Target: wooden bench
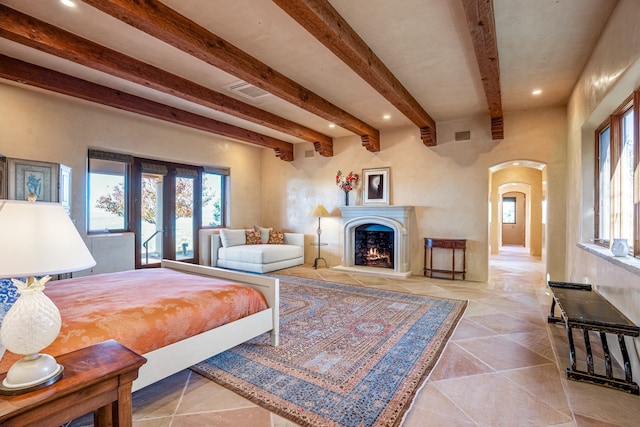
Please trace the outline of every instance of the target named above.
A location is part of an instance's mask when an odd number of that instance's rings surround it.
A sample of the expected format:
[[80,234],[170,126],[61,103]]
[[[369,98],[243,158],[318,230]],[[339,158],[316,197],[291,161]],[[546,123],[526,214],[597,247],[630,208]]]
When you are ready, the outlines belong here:
[[[587,382],[622,390],[635,395],[640,394],[639,385],[632,381],[632,374],[630,361],[624,336],[640,337],[640,328],[633,323],[597,292],[593,291],[591,285],[565,282],[553,282],[549,281],[548,284],[554,294],[548,319],[549,323],[564,322],[569,344],[570,367],[566,370],[567,378],[574,380]],[[606,333],[616,334],[623,361],[624,378],[614,378],[612,364]],[[599,333],[604,356],[604,375],[595,372],[589,334],[590,330]],[[576,353],[572,332],[574,328],[583,330],[586,356],[587,371],[577,370]],[[557,317],[554,312],[557,305],[561,312],[561,317]]]

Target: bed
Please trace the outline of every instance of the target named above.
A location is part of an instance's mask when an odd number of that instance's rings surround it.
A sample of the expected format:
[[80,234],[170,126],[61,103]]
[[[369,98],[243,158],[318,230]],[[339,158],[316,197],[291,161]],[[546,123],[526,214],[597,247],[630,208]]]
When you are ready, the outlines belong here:
[[[279,280],[268,277],[173,261],[163,260],[160,269],[149,269],[89,276],[47,283],[45,292],[59,307],[64,324],[56,341],[42,352],[56,356],[109,339],[114,339],[147,358],[147,363],[141,367],[138,378],[133,384],[134,391],[142,388],[259,335],[269,332],[271,345],[278,346],[279,318]],[[7,352],[0,365],[0,370],[5,371],[18,356]]]

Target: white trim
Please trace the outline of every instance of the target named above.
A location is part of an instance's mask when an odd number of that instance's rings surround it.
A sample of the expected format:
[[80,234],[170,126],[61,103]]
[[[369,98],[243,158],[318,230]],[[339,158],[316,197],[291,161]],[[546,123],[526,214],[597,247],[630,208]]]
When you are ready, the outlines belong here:
[[210,357],[220,353],[265,332],[270,332],[272,345],[277,346],[279,342],[279,279],[260,275],[237,272],[216,268],[165,260],[163,260],[161,266],[189,273],[226,279],[252,287],[264,294],[268,304],[268,309],[200,334],[152,351],[143,355],[148,361],[140,368],[138,377],[133,383],[133,392],[176,373]]

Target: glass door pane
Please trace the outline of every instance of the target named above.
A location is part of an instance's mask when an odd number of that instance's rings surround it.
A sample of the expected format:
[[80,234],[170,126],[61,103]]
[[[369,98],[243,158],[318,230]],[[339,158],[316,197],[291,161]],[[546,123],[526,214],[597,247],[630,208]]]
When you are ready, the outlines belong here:
[[141,266],[159,264],[163,256],[163,175],[146,173],[142,173],[141,180],[141,202],[140,213],[141,247]]
[[190,177],[183,177],[177,176],[175,180],[175,252],[177,260],[183,260],[194,259],[194,187],[195,179]]

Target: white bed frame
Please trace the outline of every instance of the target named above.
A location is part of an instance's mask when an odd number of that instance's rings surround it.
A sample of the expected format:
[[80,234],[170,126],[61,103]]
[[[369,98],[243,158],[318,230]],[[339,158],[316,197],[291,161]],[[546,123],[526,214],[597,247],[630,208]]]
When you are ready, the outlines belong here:
[[138,378],[133,383],[133,391],[138,390],[213,356],[266,332],[270,332],[271,338],[271,345],[277,346],[279,341],[279,279],[253,274],[237,272],[211,267],[184,263],[175,261],[163,260],[161,264],[163,267],[194,274],[224,279],[247,285],[260,291],[266,298],[269,308],[260,312],[161,348],[142,355],[148,360],[140,369]]

